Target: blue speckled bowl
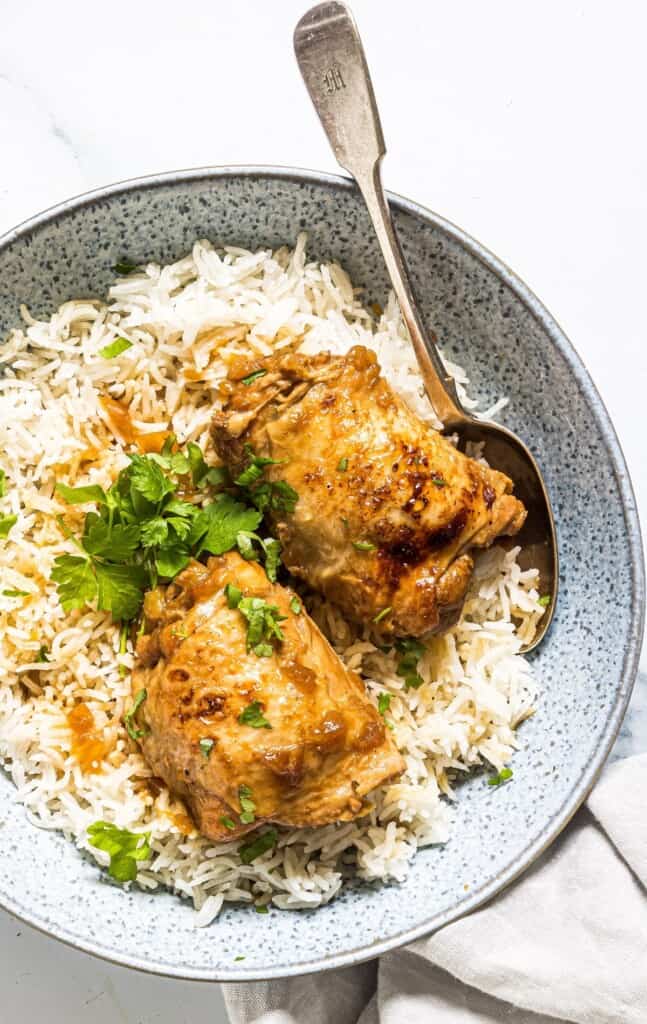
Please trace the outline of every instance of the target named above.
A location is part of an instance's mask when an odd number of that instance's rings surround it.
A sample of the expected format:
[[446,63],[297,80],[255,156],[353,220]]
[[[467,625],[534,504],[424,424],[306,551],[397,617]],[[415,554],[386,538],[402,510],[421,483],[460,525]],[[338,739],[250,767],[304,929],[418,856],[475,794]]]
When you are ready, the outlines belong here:
[[[246,980],[284,976],[351,964],[418,938],[482,904],[520,874],[556,836],[589,792],[617,734],[633,683],[642,632],[644,577],[637,513],[625,463],[607,414],[584,367],[555,322],[528,289],[497,259],[451,224],[406,200],[392,196],[396,224],[422,306],[446,350],[466,366],[476,391],[486,404],[504,392],[512,397],[504,421],[532,446],[545,473],[558,524],[562,567],[560,598],[552,631],[534,658],[544,693],[538,714],[521,728],[522,751],[515,757],[515,782],[493,794],[478,776],[461,787],[455,829],[447,846],[419,851],[406,884],[350,887],[330,905],[315,911],[273,912],[261,918],[252,910],[231,907],[208,929],[194,930],[191,908],[169,893],[123,892],[60,836],[33,828],[14,799],[10,781],[0,776],[0,903],[29,923],[84,950],[126,965],[190,979]],[[293,242],[298,231],[308,229],[310,256],[338,259],[377,301],[385,296],[388,280],[359,194],[345,179],[306,172],[249,167],[199,170],[161,175],[112,186],[67,202],[23,224],[0,241],[0,337],[18,321],[20,302],[45,315],[68,297],[105,294],[117,259],[171,261],[183,255],[198,236],[253,248]]]

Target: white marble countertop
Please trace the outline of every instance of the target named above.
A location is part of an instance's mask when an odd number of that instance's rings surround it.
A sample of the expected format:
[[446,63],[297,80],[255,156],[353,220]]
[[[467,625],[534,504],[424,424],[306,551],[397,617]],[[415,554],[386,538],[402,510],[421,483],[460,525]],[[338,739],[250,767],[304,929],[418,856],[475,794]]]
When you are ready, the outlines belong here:
[[[471,0],[445,5],[421,0],[353,0],[368,54],[390,151],[385,164],[386,186],[432,207],[482,241],[520,274],[559,320],[589,368],[616,425],[643,512],[647,512],[645,399],[647,376],[644,301],[644,250],[647,231],[647,135],[644,131],[644,46],[647,12],[631,0],[616,0],[611,19],[608,4],[547,0],[539,7],[503,0],[493,5]],[[0,173],[0,231],[66,197],[112,181],[161,170],[210,164],[263,163],[337,170],[300,80],[291,49],[292,29],[308,0],[191,0],[184,4],[162,0],[114,0],[104,5],[23,0],[4,6],[0,53],[0,124],[3,128]],[[0,911],[2,1019],[28,1021],[157,1024],[226,1020],[218,987],[153,978],[99,962],[35,932]],[[614,754],[618,757],[647,749],[647,677],[641,678]]]

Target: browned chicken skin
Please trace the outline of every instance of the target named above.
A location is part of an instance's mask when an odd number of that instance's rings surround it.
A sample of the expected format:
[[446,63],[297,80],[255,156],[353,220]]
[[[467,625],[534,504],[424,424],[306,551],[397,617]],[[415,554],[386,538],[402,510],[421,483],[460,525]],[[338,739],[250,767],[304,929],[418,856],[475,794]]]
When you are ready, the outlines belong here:
[[[138,666],[133,674],[133,695],[145,688],[147,695],[137,714],[143,754],[156,775],[186,802],[201,833],[215,840],[234,839],[267,821],[292,826],[315,826],[353,818],[366,809],[363,797],[378,785],[404,771],[404,762],[358,677],[346,669],[304,609],[297,615],[289,605],[294,595],[282,586],[269,582],[263,568],[231,552],[204,564],[193,563],[166,589],[147,594],[144,613],[153,631],[138,640]],[[230,582],[246,596],[262,598],[287,617],[280,623],[284,637],[270,657],[247,650],[247,623],[238,608],[230,608],[223,588]],[[238,717],[256,700],[271,728],[241,724]],[[253,822],[241,822],[240,785],[246,787],[255,806]]]
[[249,444],[257,454],[280,462],[265,469],[268,480],[286,480],[300,495],[292,515],[269,514],[283,547],[282,558],[287,568],[336,603],[350,619],[364,624],[385,613],[379,621],[382,634],[415,636],[447,627],[460,610],[473,568],[470,548],[489,546],[499,535],[517,533],[526,516],[524,506],[513,496],[510,478],[460,453],[444,436],[426,426],[395,393],[383,378],[374,353],[358,345],[345,356],[281,354],[254,363],[253,369],[267,371],[249,384],[230,380],[223,409],[214,416],[212,431],[218,453],[236,474],[247,465]]

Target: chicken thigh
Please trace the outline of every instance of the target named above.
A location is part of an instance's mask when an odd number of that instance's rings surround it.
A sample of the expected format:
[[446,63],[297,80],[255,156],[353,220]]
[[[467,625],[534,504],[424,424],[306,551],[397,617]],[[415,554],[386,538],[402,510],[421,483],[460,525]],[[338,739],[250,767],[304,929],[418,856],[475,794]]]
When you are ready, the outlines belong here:
[[187,804],[201,833],[214,840],[234,839],[267,821],[292,826],[316,826],[357,817],[368,809],[364,798],[373,788],[404,771],[404,762],[358,676],[347,670],[293,593],[269,580],[258,563],[245,561],[232,551],[205,564],[193,563],[168,586],[149,593],[145,601],[145,617],[151,632],[137,641],[138,666],[133,674],[134,730],[150,768]]
[[[285,353],[254,362],[250,377],[227,381],[223,408],[214,415],[212,431],[216,449],[235,476],[245,469],[253,455],[276,461],[264,467],[267,480],[287,482],[299,495],[293,510],[269,510],[269,518],[283,546],[282,558],[288,570],[337,604],[350,619],[360,623],[377,622],[383,636],[417,636],[447,627],[458,615],[472,574],[471,548],[489,546],[499,535],[518,532],[527,514],[521,502],[512,495],[512,480],[458,451],[450,441],[419,419],[381,376],[375,353],[359,345],[343,356]],[[233,377],[249,373],[249,365]]]

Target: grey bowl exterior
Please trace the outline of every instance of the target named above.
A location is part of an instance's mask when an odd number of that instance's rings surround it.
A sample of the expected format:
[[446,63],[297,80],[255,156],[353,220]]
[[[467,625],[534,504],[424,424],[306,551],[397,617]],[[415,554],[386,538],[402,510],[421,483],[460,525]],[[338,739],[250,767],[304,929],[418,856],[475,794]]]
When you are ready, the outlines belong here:
[[[331,904],[313,911],[257,913],[232,905],[208,929],[194,930],[190,906],[171,894],[117,888],[59,834],[33,828],[15,799],[9,778],[0,778],[0,903],[23,920],[85,951],[136,968],[189,979],[237,981],[288,976],[357,963],[418,938],[477,908],[517,877],[552,842],[587,795],[605,761],[626,709],[638,662],[643,623],[644,575],[638,517],[625,463],[608,415],[583,365],[559,327],[527,287],[505,265],[453,225],[406,199],[390,196],[396,223],[422,309],[447,352],[467,367],[475,392],[485,405],[503,393],[512,399],[501,419],[531,445],[546,476],[558,524],[562,565],[560,599],[551,633],[533,659],[543,692],[537,715],[519,729],[522,748],[514,760],[514,783],[494,792],[478,774],[459,786],[454,832],[448,845],[419,851],[404,884],[351,885]],[[374,301],[385,299],[386,275],[364,207],[354,187],[346,179],[307,171],[258,167],[225,167],[173,172],[113,185],[66,202],[22,224],[0,240],[0,337],[19,320],[20,303],[44,316],[68,297],[105,294],[118,259],[169,261],[185,253],[197,237],[253,248],[294,242],[298,230],[308,230],[310,258],[339,260]]]

